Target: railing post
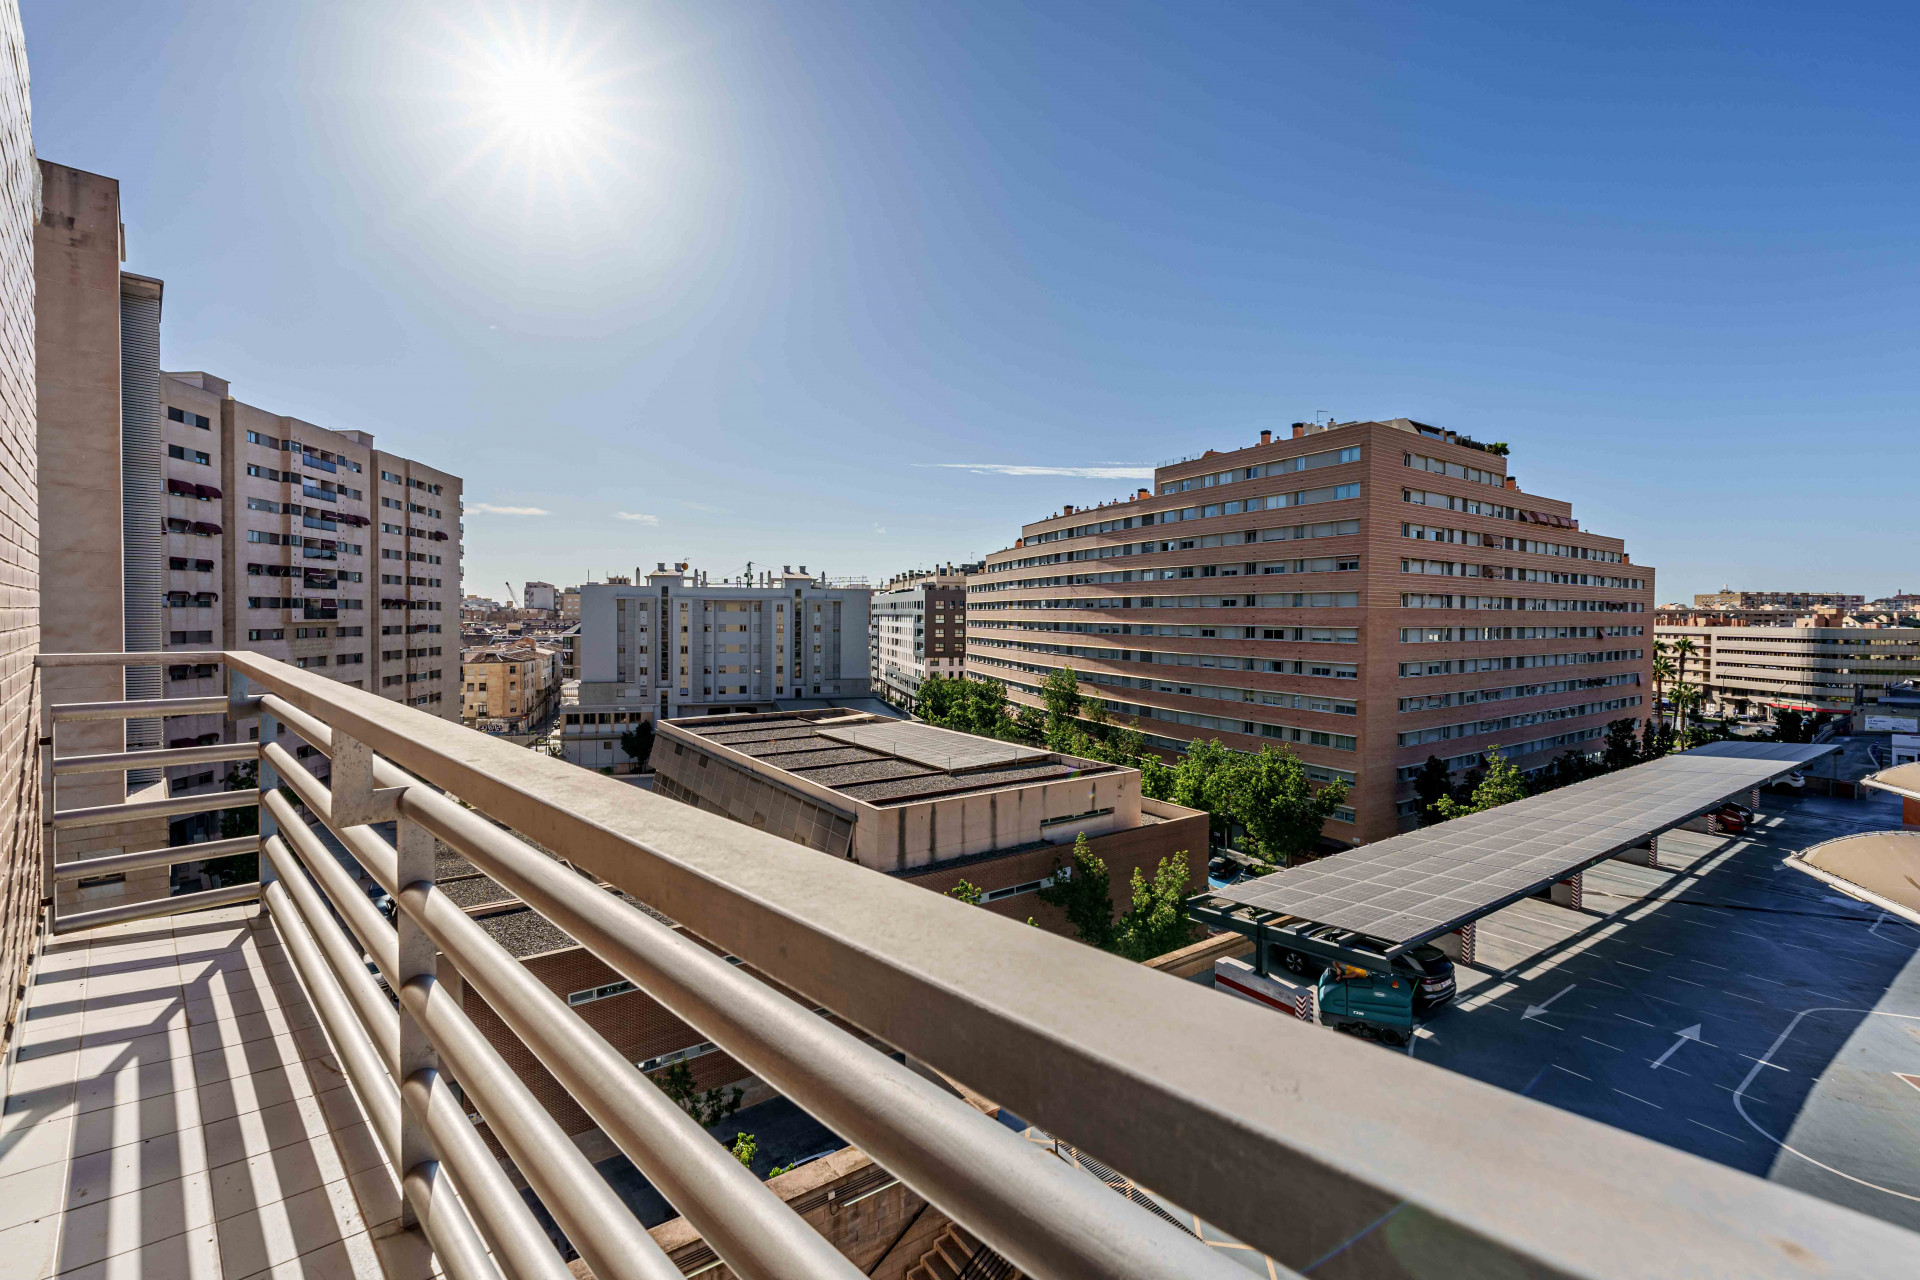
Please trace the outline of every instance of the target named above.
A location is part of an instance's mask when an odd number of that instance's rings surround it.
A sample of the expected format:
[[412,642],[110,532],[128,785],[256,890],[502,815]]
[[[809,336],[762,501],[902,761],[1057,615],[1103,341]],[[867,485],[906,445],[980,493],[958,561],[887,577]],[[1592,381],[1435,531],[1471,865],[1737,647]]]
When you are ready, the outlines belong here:
[[[262,706],[258,711],[260,752],[256,768],[258,793],[263,798],[279,787],[279,778],[266,756],[266,747],[277,738],[279,720]],[[266,840],[278,830],[277,823],[263,802],[256,807],[258,832],[262,850],[257,856],[260,897],[258,905],[258,915],[264,919],[268,914],[266,889],[278,876],[264,850]],[[238,732],[240,704],[248,695],[248,681],[246,675],[228,666],[226,670],[229,702],[229,720],[234,723]]]
[[[440,966],[437,947],[408,911],[399,910],[396,896],[396,931],[398,968],[396,990],[417,977],[436,977]],[[434,836],[416,822],[401,818],[396,821],[396,885],[401,888],[423,881],[432,884],[435,874]],[[404,1081],[422,1069],[438,1069],[437,1051],[402,1002],[399,1023],[400,1080]],[[404,1107],[401,1114],[400,1161],[402,1173],[436,1157],[423,1117]],[[414,1226],[416,1215],[410,1201],[402,1204],[402,1225]]]

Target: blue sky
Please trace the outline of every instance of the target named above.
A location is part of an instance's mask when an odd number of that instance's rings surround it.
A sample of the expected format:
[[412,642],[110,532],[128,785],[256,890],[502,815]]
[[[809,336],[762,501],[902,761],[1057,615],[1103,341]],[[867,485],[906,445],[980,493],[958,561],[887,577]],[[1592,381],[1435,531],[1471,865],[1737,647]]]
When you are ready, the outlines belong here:
[[[1920,590],[1914,555],[1920,97],[1910,61],[1920,24],[1912,5],[953,4],[941,3],[438,4],[23,0],[40,154],[122,179],[130,269],[167,279],[163,364],[220,373],[247,402],[375,437],[467,479],[466,588],[488,595],[533,576],[562,583],[682,556],[722,577],[750,561],[874,575],[1005,547],[1023,520],[1129,491],[1128,478],[1000,470],[1146,466],[1315,415],[1416,418],[1513,444],[1512,471],[1656,568],[1662,600],[1719,587]],[[510,107],[529,81],[557,73],[573,96],[559,125],[530,125]]]

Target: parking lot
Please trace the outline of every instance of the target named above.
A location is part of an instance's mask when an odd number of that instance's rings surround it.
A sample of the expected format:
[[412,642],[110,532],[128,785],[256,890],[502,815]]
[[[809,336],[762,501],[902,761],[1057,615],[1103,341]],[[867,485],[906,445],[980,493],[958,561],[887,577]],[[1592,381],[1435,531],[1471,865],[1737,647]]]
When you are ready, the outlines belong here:
[[1920,1223],[1920,931],[1781,865],[1792,850],[1856,831],[1899,827],[1898,800],[1874,791],[1862,802],[1803,794],[1766,794],[1756,828],[1736,838],[1675,831],[1661,837],[1662,870],[1613,861],[1587,873],[1580,912],[1529,899],[1481,920],[1476,965],[1459,967],[1460,998],[1428,1020],[1409,1049],[1418,1058],[1914,1229]]

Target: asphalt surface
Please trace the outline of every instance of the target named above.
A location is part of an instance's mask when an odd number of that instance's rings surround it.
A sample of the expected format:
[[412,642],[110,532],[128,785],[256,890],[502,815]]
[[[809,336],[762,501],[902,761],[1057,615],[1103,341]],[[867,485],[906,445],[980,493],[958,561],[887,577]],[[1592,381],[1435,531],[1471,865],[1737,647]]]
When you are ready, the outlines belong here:
[[1898,801],[1874,791],[1860,801],[1768,793],[1754,831],[1735,838],[1676,831],[1661,837],[1662,870],[1611,862],[1587,873],[1581,912],[1530,899],[1480,923],[1476,967],[1460,966],[1461,996],[1427,1021],[1409,1049],[1417,1058],[1914,1229],[1920,1229],[1920,931],[1780,864],[1786,853],[1842,834],[1899,827]]

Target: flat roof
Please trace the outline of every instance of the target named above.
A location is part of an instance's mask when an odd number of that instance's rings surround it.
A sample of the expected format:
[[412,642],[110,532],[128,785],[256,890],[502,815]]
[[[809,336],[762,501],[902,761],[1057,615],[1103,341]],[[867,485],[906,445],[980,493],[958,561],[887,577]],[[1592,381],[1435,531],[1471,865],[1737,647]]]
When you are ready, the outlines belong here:
[[1392,955],[1531,894],[1713,808],[1735,796],[1840,748],[1836,744],[1714,743],[1351,850],[1297,869],[1283,870],[1209,894],[1212,898],[1358,931],[1388,944]]
[[1920,762],[1912,762],[1881,770],[1864,778],[1865,785],[1920,801]]
[[1054,753],[918,723],[882,720],[864,715],[824,715],[814,712],[667,721],[673,727],[854,799],[878,806],[913,803],[946,796],[1115,772],[1113,765],[1071,763]]
[[1920,831],[1903,830],[1860,833],[1816,844],[1789,857],[1788,864],[1800,863],[1864,892],[1864,896],[1897,909],[1907,920],[1920,920]]

